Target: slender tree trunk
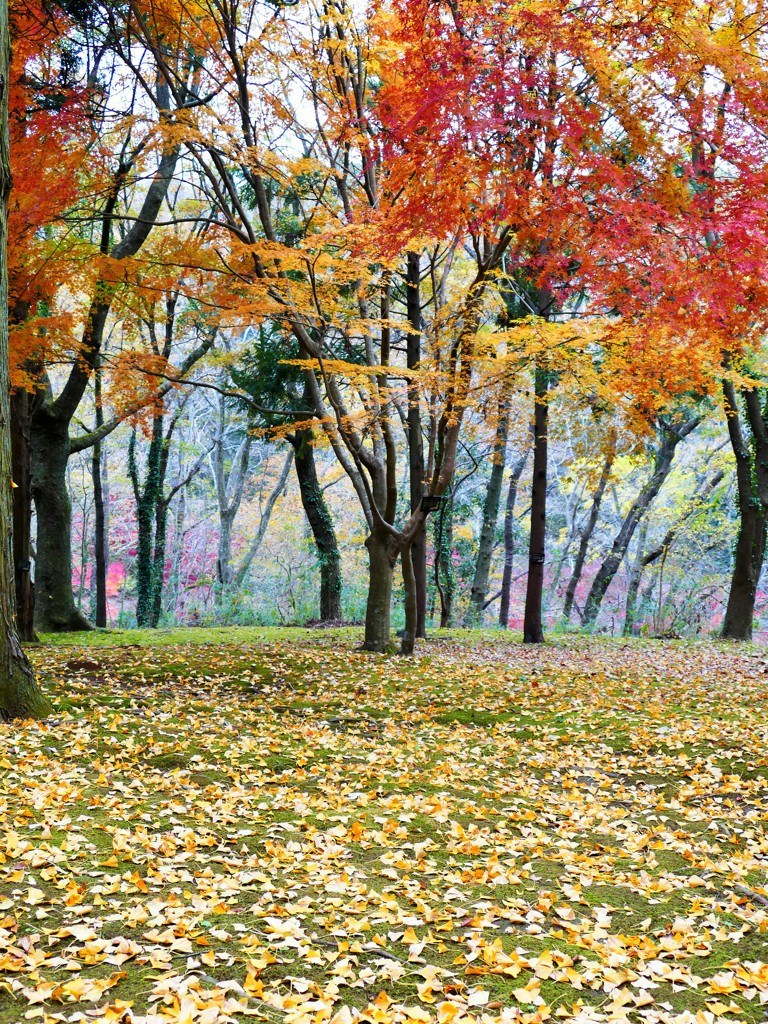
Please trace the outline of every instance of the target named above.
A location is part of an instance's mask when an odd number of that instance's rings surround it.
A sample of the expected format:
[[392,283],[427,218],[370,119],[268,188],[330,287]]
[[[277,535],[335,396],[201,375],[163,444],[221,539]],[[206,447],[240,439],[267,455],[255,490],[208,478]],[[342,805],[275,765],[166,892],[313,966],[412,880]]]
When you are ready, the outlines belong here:
[[418,597],[415,574],[412,559],[412,549],[410,545],[406,545],[401,552],[401,561],[405,595],[405,623],[401,643],[400,654],[404,656],[411,656],[414,652],[418,613]]
[[15,575],[16,616],[18,633],[21,640],[31,642],[37,641],[34,625],[35,592],[31,576],[32,558],[31,547],[32,493],[30,438],[30,403],[32,396],[25,389],[18,389],[11,395],[11,432],[13,481],[17,486],[12,490],[13,510],[13,552]]
[[627,589],[625,608],[625,619],[623,629],[623,635],[628,638],[633,635],[637,612],[637,600],[645,566],[644,556],[647,534],[647,520],[643,520],[640,529],[637,547],[637,555],[631,569]]
[[455,590],[455,578],[453,565],[453,496],[450,492],[441,505],[435,531],[435,562],[434,567],[435,581],[441,607],[440,624],[441,629],[449,628],[453,623],[453,602]]
[[633,503],[613,543],[611,551],[601,564],[591,586],[585,605],[583,623],[589,627],[593,626],[598,616],[604,597],[622,562],[637,527],[661,489],[671,470],[675,452],[679,443],[699,424],[701,418],[695,417],[676,427],[660,424],[659,446],[655,456],[652,476]]
[[507,493],[504,526],[504,564],[499,615],[499,625],[506,630],[509,625],[509,621],[512,575],[514,563],[515,541],[514,531],[515,521],[514,511],[519,481],[528,458],[529,448],[524,453],[513,468],[510,478]]
[[566,589],[562,615],[565,622],[570,622],[576,591],[581,578],[590,542],[596,526],[602,501],[609,478],[615,457],[615,436],[606,454],[603,464],[600,478],[594,494],[588,517],[580,533],[580,541],[573,567]]
[[392,649],[391,626],[391,604],[394,568],[398,553],[389,537],[372,532],[365,541],[369,554],[369,586],[366,610],[365,631],[362,650],[385,652]]
[[165,583],[166,550],[167,542],[167,524],[170,501],[160,498],[157,504],[155,516],[154,547],[152,561],[152,581],[151,604],[149,622],[150,628],[157,628],[162,614],[162,601]]
[[42,718],[51,711],[50,705],[39,689],[29,662],[20,645],[15,626],[15,603],[12,536],[11,465],[8,332],[7,245],[7,205],[11,184],[8,132],[8,101],[7,88],[10,53],[7,0],[0,0],[0,717],[7,720],[18,718]]
[[466,626],[481,625],[488,589],[488,583],[493,552],[506,458],[506,452],[509,423],[509,410],[508,403],[505,399],[499,406],[499,421],[493,446],[493,462],[484,502],[481,528],[474,576],[466,619]]
[[320,620],[324,622],[337,621],[342,617],[341,600],[342,584],[340,555],[332,518],[318,480],[312,441],[313,430],[298,430],[292,437],[291,442],[294,449],[294,460],[302,503],[313,537],[318,554],[321,577],[320,600]]
[[[422,500],[425,468],[421,422],[420,393],[419,387],[413,387],[409,395],[408,416],[408,437],[410,505],[412,515]],[[412,252],[407,254],[407,320],[412,329],[406,336],[406,350],[407,368],[417,371],[421,361],[421,341],[420,256]],[[416,619],[415,636],[422,638],[426,637],[426,618],[427,596],[426,530],[422,527],[410,546],[410,553],[416,597]]]
[[[98,440],[92,450],[91,466],[94,500],[94,563],[95,585],[95,623],[97,627],[105,628],[107,624],[107,600],[108,534],[107,519],[108,513],[106,488],[102,473],[104,466],[103,442]],[[101,367],[94,374],[96,414],[96,429],[103,425],[103,416],[101,378]]]
[[529,567],[525,602],[523,639],[525,643],[544,643],[542,605],[545,557],[548,441],[548,401],[549,379],[546,369],[536,367],[534,384],[535,403],[533,438],[533,472],[529,553]]

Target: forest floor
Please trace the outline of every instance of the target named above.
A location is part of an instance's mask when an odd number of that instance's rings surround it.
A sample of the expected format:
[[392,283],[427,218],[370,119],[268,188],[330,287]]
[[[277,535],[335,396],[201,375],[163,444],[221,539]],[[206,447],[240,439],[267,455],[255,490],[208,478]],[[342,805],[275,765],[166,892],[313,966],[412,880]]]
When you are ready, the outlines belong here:
[[534,650],[499,632],[452,633],[421,643],[414,661],[360,653],[358,631],[231,629],[89,634],[56,639],[29,650],[56,713],[47,722],[0,726],[0,1024],[27,1021],[241,1022],[252,1018],[279,1024],[507,1021],[757,1022],[768,1019],[768,659],[759,647],[703,643],[588,640],[570,635]]

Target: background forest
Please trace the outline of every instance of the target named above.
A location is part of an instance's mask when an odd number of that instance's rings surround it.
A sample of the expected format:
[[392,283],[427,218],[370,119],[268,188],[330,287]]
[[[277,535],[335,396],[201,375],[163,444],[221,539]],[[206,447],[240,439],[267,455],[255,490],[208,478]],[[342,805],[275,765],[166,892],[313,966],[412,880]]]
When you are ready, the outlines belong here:
[[240,624],[366,621],[365,647],[384,650],[392,627],[402,630],[405,654],[428,625],[500,625],[539,642],[545,626],[655,635],[709,632],[748,639],[766,616],[763,570],[768,500],[768,416],[764,386],[768,126],[761,5],[648,7],[623,0],[589,6],[396,0],[367,7],[340,0],[12,3],[11,146],[14,174],[9,233],[17,603],[21,636],[107,625]]

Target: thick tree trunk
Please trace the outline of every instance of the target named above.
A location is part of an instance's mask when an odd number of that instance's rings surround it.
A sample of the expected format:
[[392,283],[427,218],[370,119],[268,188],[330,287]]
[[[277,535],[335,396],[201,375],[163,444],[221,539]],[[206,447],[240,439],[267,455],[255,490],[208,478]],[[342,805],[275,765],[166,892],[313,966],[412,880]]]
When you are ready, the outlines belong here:
[[562,615],[565,622],[570,622],[576,591],[581,578],[590,542],[597,522],[602,501],[615,457],[615,438],[605,457],[598,485],[595,491],[587,520],[580,532],[580,541],[570,578],[566,590]]
[[[420,407],[420,389],[414,386],[409,394],[408,415],[408,440],[410,503],[411,514],[415,513],[421,501],[424,491],[423,485],[425,470]],[[407,368],[417,371],[421,361],[421,341],[420,256],[412,252],[407,254],[407,289],[406,302],[408,323],[413,329],[406,335],[406,350]],[[415,636],[422,638],[426,636],[427,578],[427,556],[426,532],[423,526],[410,545],[410,555],[413,572],[416,597],[416,619]]]
[[514,511],[519,481],[527,461],[529,450],[527,449],[513,468],[508,487],[506,502],[504,526],[504,565],[500,598],[499,625],[506,630],[509,624],[512,576],[514,563],[515,541],[514,530],[515,520]]
[[31,575],[32,555],[31,541],[32,493],[30,440],[30,393],[19,388],[11,395],[11,431],[13,480],[16,485],[12,492],[13,506],[13,553],[15,576],[16,617],[18,633],[21,640],[31,642],[37,641],[34,624],[35,593]]
[[506,451],[509,423],[508,402],[500,403],[498,425],[494,442],[493,462],[484,502],[481,528],[474,576],[466,619],[466,626],[482,625],[483,611],[485,606],[499,509],[506,458]]
[[723,387],[729,436],[736,463],[737,491],[740,522],[730,589],[722,630],[723,639],[752,640],[752,635],[756,594],[765,554],[768,511],[768,498],[766,483],[768,476],[768,440],[761,407],[755,392],[743,392],[749,426],[755,450],[747,444],[743,434],[735,391],[731,382],[725,382]]
[[731,585],[721,635],[727,639],[751,641],[752,637],[756,594],[765,553],[766,541],[766,513],[755,503],[740,510],[740,525],[735,554]]
[[46,415],[45,409],[39,409],[34,418],[31,439],[33,493],[37,515],[36,571],[35,578],[35,625],[41,632],[59,632],[91,629],[90,624],[76,607],[72,585],[71,520],[71,504],[67,486],[66,473],[69,450],[68,423]]
[[391,625],[391,604],[394,568],[399,554],[391,538],[379,536],[375,531],[369,535],[365,542],[369,555],[369,586],[366,612],[364,640],[362,650],[384,652],[392,650]]
[[340,620],[342,616],[341,603],[342,583],[340,554],[331,515],[318,480],[312,441],[313,434],[312,430],[301,430],[294,434],[291,441],[294,451],[295,466],[302,504],[311,529],[318,556],[321,577],[320,600],[320,620],[324,622]]
[[534,384],[535,402],[533,438],[533,472],[531,510],[531,523],[529,547],[529,565],[524,616],[523,642],[528,643],[544,643],[542,604],[545,558],[548,439],[548,394],[549,384],[547,371],[537,366]]
[[11,185],[10,161],[8,143],[8,97],[6,89],[10,54],[7,0],[0,0],[0,717],[6,720],[17,718],[42,718],[51,711],[50,706],[38,687],[31,667],[20,645],[15,628],[15,607],[12,533],[11,464],[8,337],[7,242],[7,203]]
[[676,427],[660,424],[659,446],[654,459],[654,467],[651,477],[633,503],[613,543],[611,551],[601,564],[591,586],[584,608],[583,624],[589,627],[593,626],[598,616],[605,594],[618,571],[637,527],[661,489],[671,470],[675,452],[679,443],[699,424],[700,418],[696,417]]

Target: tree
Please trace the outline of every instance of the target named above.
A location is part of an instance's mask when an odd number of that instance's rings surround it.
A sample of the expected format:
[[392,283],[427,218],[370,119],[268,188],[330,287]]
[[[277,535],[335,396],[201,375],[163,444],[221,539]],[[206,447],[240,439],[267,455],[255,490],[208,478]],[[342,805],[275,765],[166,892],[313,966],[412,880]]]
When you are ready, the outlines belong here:
[[631,505],[614,540],[611,550],[601,563],[594,578],[584,606],[583,624],[589,628],[595,625],[603,599],[625,556],[638,525],[646,514],[672,469],[673,459],[678,446],[701,422],[701,416],[687,412],[660,419],[656,427],[658,442],[656,447],[651,475]]
[[51,711],[50,705],[38,687],[31,666],[19,643],[14,620],[15,596],[11,538],[12,524],[11,493],[11,465],[9,381],[7,248],[8,234],[8,199],[12,184],[8,122],[8,88],[10,53],[10,38],[7,0],[0,0],[0,518],[0,716],[5,719],[43,717]]

